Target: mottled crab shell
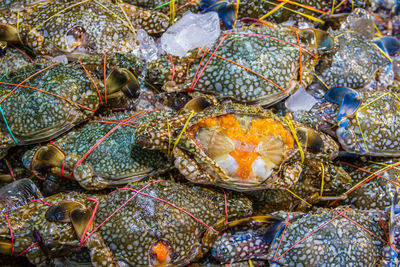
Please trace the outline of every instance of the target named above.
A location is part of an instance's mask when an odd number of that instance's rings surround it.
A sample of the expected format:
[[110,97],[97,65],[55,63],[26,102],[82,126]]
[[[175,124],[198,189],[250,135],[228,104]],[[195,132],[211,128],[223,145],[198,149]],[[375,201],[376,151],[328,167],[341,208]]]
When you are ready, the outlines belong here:
[[[195,113],[187,112],[177,116],[167,118],[161,117],[140,126],[137,132],[137,142],[145,148],[160,150],[175,156],[175,166],[191,181],[197,183],[213,184],[236,190],[252,190],[269,188],[273,189],[290,187],[298,178],[301,172],[300,152],[293,136],[286,121],[265,110],[258,106],[244,106],[229,102],[216,106],[212,106],[201,112]],[[337,156],[338,148],[335,142],[327,136],[319,133],[289,119],[293,124],[293,129],[302,146],[306,160],[330,161]],[[181,128],[187,123],[185,131]]]
[[[60,135],[91,116],[98,107],[100,103],[98,94],[91,81],[87,76],[82,68],[79,64],[70,64],[66,65],[62,64],[50,65],[32,64],[25,67],[6,74],[3,78],[0,84],[1,109],[3,117],[0,124],[0,147],[7,147],[17,145],[36,143],[49,140]],[[74,104],[60,98],[61,97],[82,105]],[[49,94],[35,90],[38,89],[48,92]]]
[[[298,265],[307,266],[325,265],[330,266],[375,266],[380,263],[384,255],[384,247],[386,244],[357,225],[345,217],[346,216],[376,235],[383,239],[386,239],[381,223],[385,224],[385,228],[388,229],[388,213],[381,213],[382,222],[380,220],[376,211],[365,211],[338,209],[331,210],[327,209],[319,209],[290,222],[286,229],[281,242],[275,242],[264,258],[272,259],[279,264],[287,266],[294,266]],[[297,242],[322,225],[325,225],[316,232],[292,248]],[[287,213],[281,212],[281,216],[284,220],[288,217]],[[337,216],[341,213],[345,214],[342,216]],[[327,224],[330,220],[334,220]],[[280,240],[279,236],[276,240]]]
[[320,62],[316,68],[316,74],[320,80],[322,80],[328,88],[335,87],[346,87],[356,89],[362,88],[375,79],[379,80],[378,74],[386,72],[382,70],[391,63],[390,60],[381,49],[376,46],[373,42],[360,35],[357,33],[349,31],[343,32],[339,31],[331,33],[334,36],[336,52],[327,60],[320,60]]
[[[341,165],[349,174],[353,178],[353,186],[374,176],[370,173],[375,173],[380,176],[374,178],[364,185],[351,192],[345,200],[339,203],[345,205],[350,205],[355,208],[365,210],[372,210],[377,208],[380,210],[385,210],[391,206],[394,195],[396,191],[396,186],[394,183],[399,182],[400,172],[397,166],[400,162],[400,158],[370,158],[367,162],[359,161],[351,162],[351,164],[343,163]],[[396,165],[396,167],[391,166]]]
[[[89,122],[83,126],[74,130],[55,140],[51,143],[28,152],[24,157],[28,168],[32,168],[40,176],[44,176],[48,173],[59,176],[70,176],[80,183],[81,186],[90,190],[97,190],[106,187],[113,187],[131,182],[136,181],[148,176],[160,173],[171,167],[171,164],[163,153],[156,151],[147,150],[142,148],[135,143],[135,134],[136,128],[139,124],[152,119],[159,112],[128,112],[115,114]],[[124,121],[130,118],[133,118],[128,121]],[[119,126],[118,127],[118,123],[123,123]],[[116,126],[116,130],[112,131]]]
[[9,47],[8,47],[4,49],[0,49],[0,64],[1,68],[0,73],[1,76],[18,68],[26,66],[32,63],[28,57],[16,49]]
[[395,90],[386,90],[367,89],[358,91],[363,101],[363,103],[353,116],[347,120],[349,120],[347,128],[339,128],[336,133],[342,138],[339,138],[342,148],[351,153],[376,156],[400,156],[400,115],[399,117],[400,104],[399,93]]
[[[311,82],[314,68],[318,60],[317,53],[318,41],[317,35],[312,29],[298,30],[294,28],[274,25],[263,26],[244,28],[236,32],[227,32],[220,37],[209,51],[215,53],[217,57],[206,53],[200,68],[201,52],[197,62],[190,70],[188,83],[177,88],[191,89],[195,92],[215,95],[219,99],[230,99],[241,103],[269,105],[281,100],[296,91],[301,85],[306,86]],[[301,61],[299,45],[301,45]]]
[[[189,215],[159,200],[139,194],[126,207],[116,214],[99,229],[105,243],[112,251],[115,258],[120,259],[134,266],[184,266],[202,255],[202,236],[207,228]],[[191,214],[210,226],[225,217],[224,193],[167,181],[152,184],[141,191],[142,192],[169,202]],[[109,196],[106,201],[100,203],[95,221],[96,225],[102,222],[127,199],[132,196],[133,192],[125,190],[119,190]],[[251,202],[244,197],[228,194],[228,215],[232,218],[240,218],[251,212]],[[156,250],[163,246],[167,253],[164,257]],[[141,189],[145,184],[129,186],[137,190]]]
[[142,28],[150,34],[157,34],[163,32],[168,25],[168,17],[161,13],[147,10],[123,3],[116,3],[106,0],[94,1],[62,0],[58,1],[40,0],[29,4],[13,3],[0,8],[0,27],[2,31],[1,40],[22,42],[30,47],[37,53],[46,55],[69,54],[101,54],[113,52],[127,52],[134,51],[138,46],[135,28]]

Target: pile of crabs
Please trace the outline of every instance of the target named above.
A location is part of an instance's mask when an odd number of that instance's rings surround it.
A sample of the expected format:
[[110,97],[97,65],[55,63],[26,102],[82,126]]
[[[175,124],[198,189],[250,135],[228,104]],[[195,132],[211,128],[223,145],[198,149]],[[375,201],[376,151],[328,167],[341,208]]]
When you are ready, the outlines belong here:
[[[204,0],[174,0],[165,3],[161,0],[2,0],[0,5],[0,266],[259,266],[400,266],[400,215],[397,189],[400,184],[400,42],[400,5],[398,1],[318,0],[244,0],[240,1]],[[189,11],[200,14],[213,14],[220,19],[221,34],[212,45],[189,49],[183,57],[166,53],[159,44],[160,37]],[[143,57],[147,50],[142,41],[156,44],[159,50],[152,59]]]

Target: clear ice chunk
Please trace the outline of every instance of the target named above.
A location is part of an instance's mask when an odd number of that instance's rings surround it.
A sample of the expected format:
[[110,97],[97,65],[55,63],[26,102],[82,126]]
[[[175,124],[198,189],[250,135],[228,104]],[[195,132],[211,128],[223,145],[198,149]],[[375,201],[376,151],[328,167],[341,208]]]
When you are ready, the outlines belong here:
[[163,49],[166,53],[178,56],[184,56],[188,51],[197,47],[211,46],[220,35],[220,23],[218,15],[216,12],[208,12],[204,14],[195,14],[189,11],[163,34],[161,38],[161,44]]
[[139,43],[139,57],[143,60],[147,62],[157,59],[158,55],[158,51],[159,49],[156,43],[152,37],[148,35],[146,31],[142,29],[138,29],[140,30],[137,30],[137,36]]
[[313,96],[306,92],[303,86],[302,86],[285,101],[285,105],[291,112],[302,111],[302,110],[307,111],[311,110],[311,109],[318,101]]

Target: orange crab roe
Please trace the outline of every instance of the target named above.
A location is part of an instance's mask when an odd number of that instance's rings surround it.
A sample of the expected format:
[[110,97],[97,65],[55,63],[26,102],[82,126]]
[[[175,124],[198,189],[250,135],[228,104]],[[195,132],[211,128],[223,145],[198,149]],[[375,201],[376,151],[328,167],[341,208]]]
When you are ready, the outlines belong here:
[[191,132],[194,133],[201,127],[206,128],[220,127],[218,128],[231,139],[234,143],[243,144],[247,147],[254,147],[251,151],[244,150],[242,145],[240,146],[236,145],[235,149],[228,154],[235,159],[238,164],[237,175],[243,179],[247,179],[251,177],[252,171],[252,165],[259,155],[258,153],[254,151],[258,144],[262,141],[264,137],[271,135],[275,136],[279,136],[289,150],[294,147],[294,141],[290,131],[284,128],[283,124],[272,119],[268,118],[251,119],[251,129],[243,129],[240,125],[234,114],[221,115],[223,116],[207,118],[198,122],[195,127]]
[[165,262],[167,259],[168,253],[168,249],[160,240],[153,248],[153,252],[156,256],[157,260],[161,263]]

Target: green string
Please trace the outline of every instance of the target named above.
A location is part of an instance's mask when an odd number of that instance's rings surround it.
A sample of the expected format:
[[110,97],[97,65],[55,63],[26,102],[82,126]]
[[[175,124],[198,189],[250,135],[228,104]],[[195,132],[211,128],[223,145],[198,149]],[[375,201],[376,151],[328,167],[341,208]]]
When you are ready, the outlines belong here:
[[160,8],[169,4],[170,4],[170,1],[167,2],[162,4],[154,8],[153,10],[156,10]]
[[[0,105],[0,112],[2,116],[8,130],[15,143],[18,144],[18,142],[12,132],[11,129],[8,124],[3,111]],[[0,79],[0,82],[7,74],[6,72]]]

